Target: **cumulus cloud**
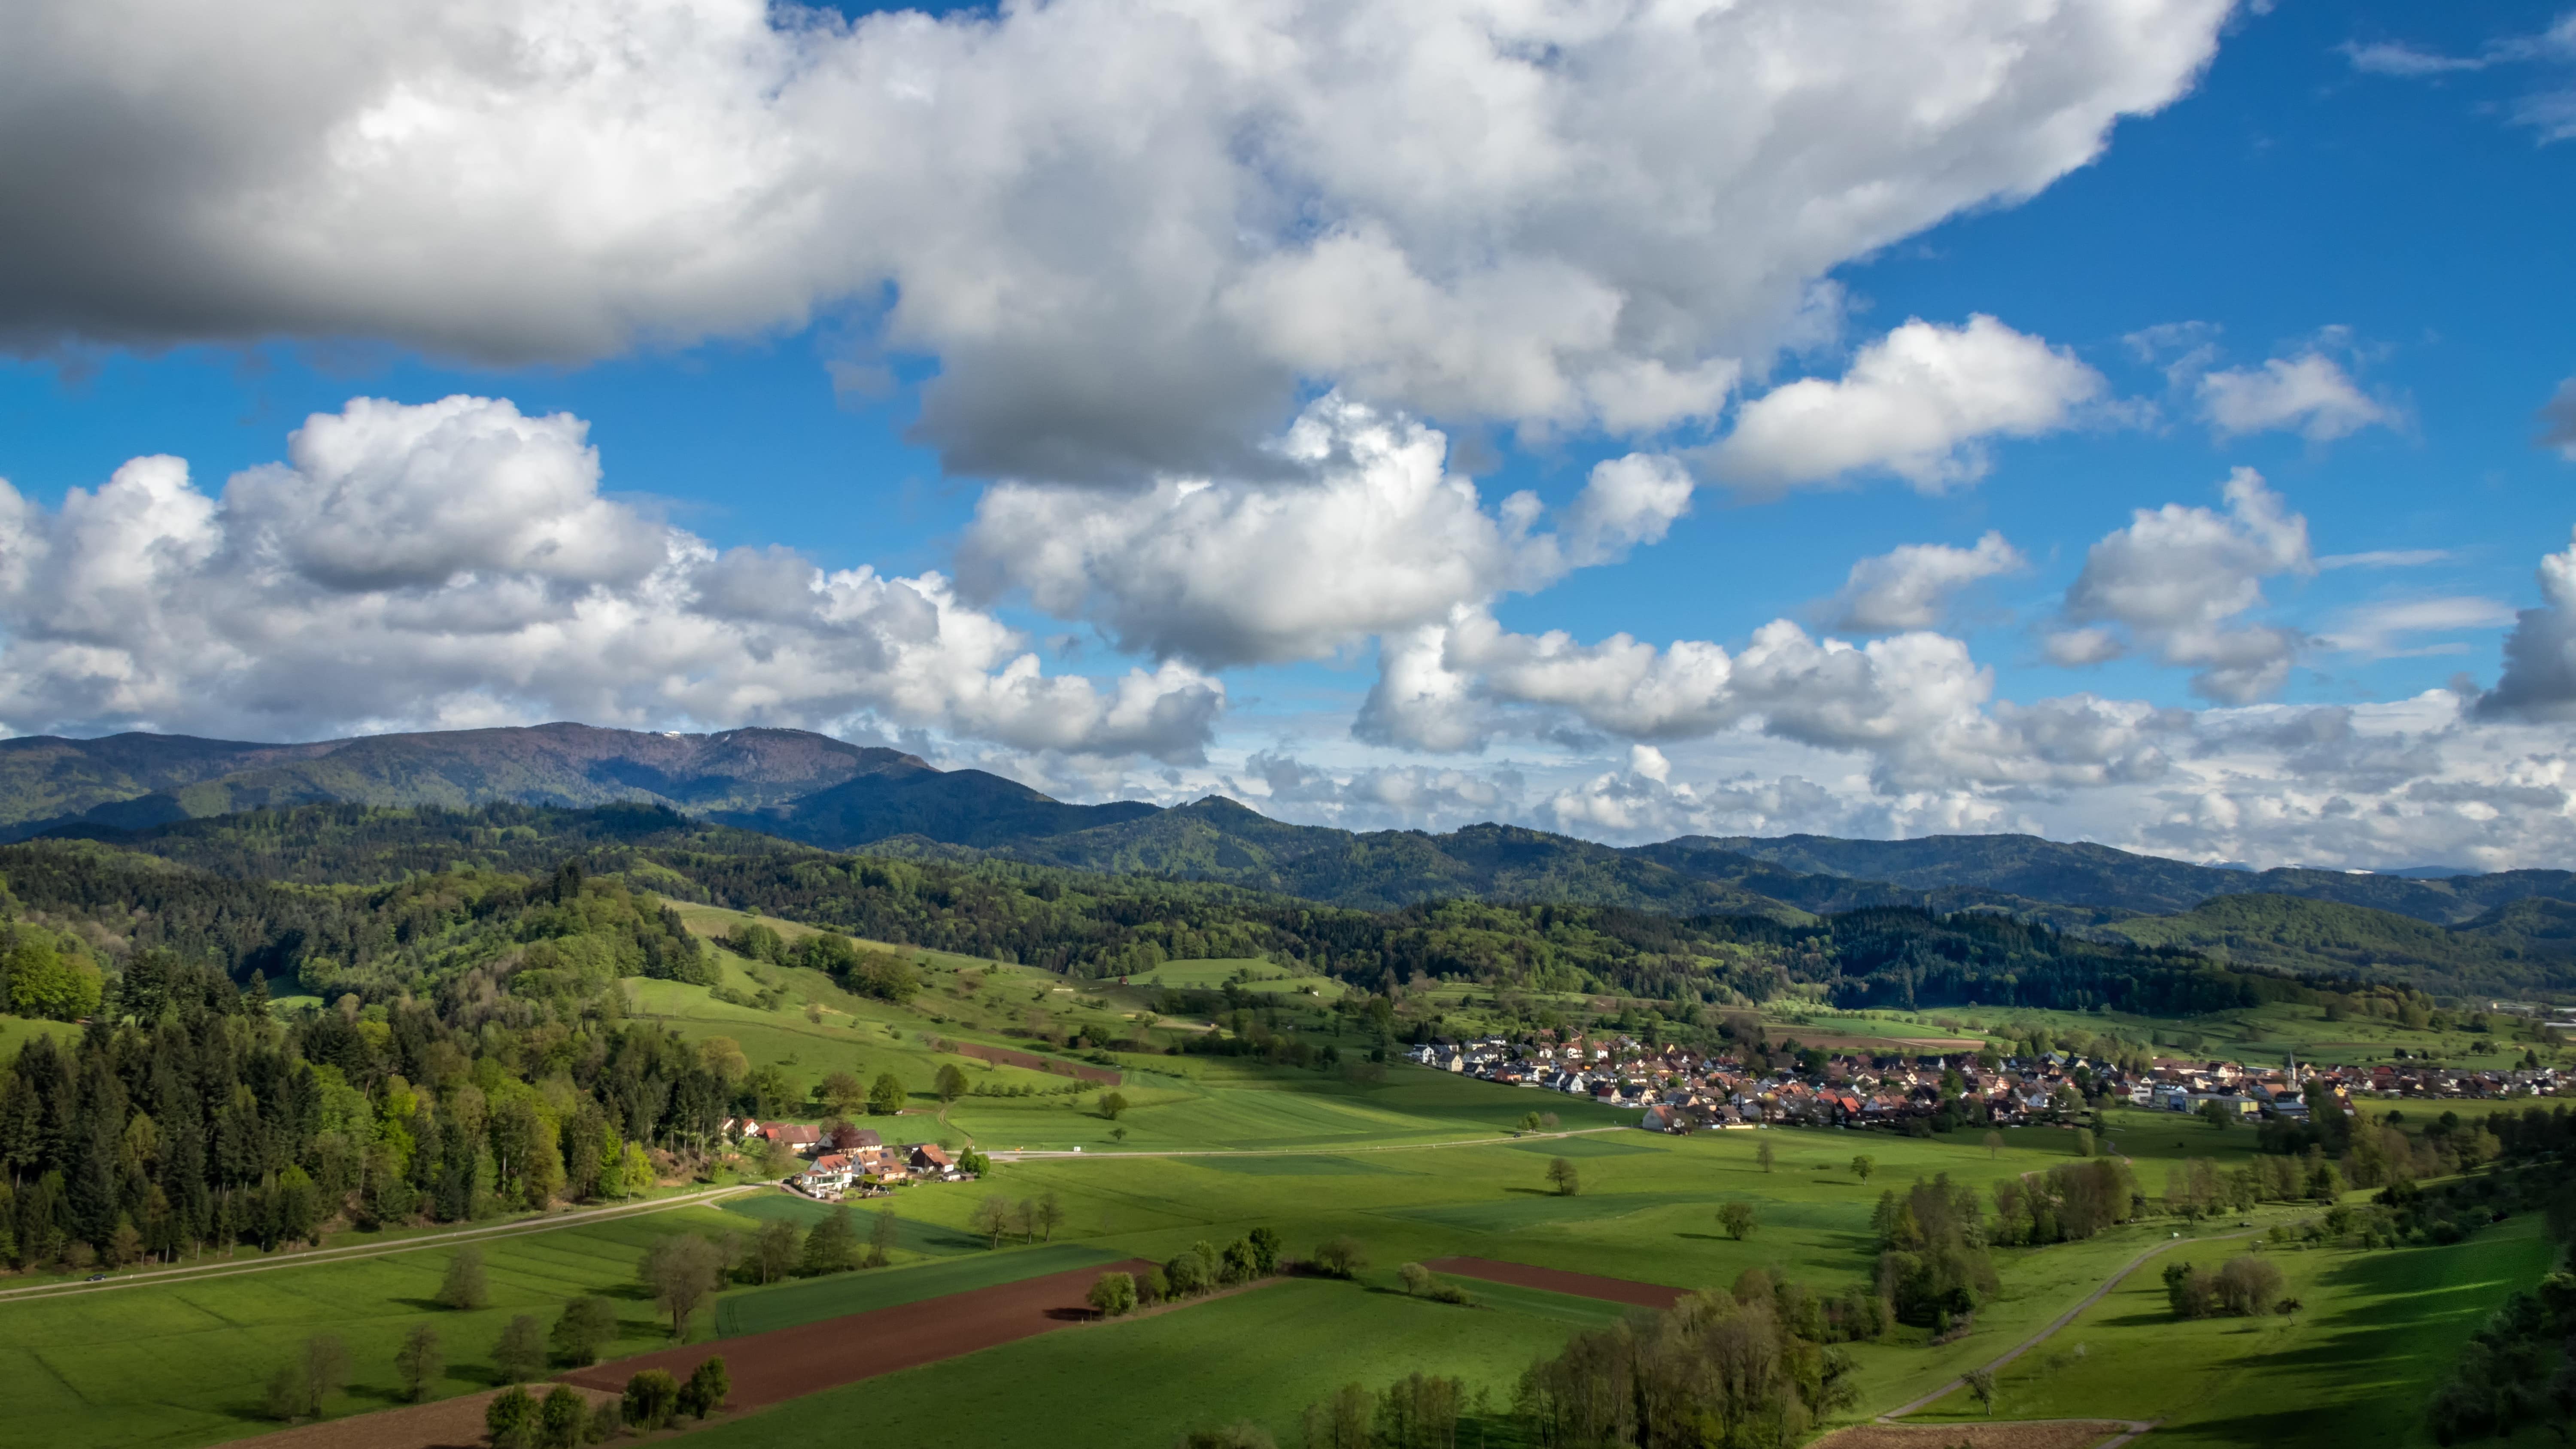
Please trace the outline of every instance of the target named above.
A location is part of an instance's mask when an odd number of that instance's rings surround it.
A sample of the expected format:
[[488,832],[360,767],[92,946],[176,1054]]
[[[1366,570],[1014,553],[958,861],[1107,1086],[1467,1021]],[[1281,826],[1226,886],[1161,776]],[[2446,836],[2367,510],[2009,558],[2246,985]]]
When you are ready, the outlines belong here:
[[2538,415],[2542,427],[2537,439],[2538,446],[2557,449],[2568,461],[2576,461],[2576,377],[2561,383],[2549,402],[2543,406]]
[[1742,405],[1729,436],[1703,454],[1713,473],[1756,492],[1825,483],[1875,469],[1890,472],[1931,494],[1983,476],[1989,465],[1983,442],[1990,437],[2030,437],[2068,427],[2106,385],[2100,375],[2069,354],[1981,314],[1955,329],[1913,319],[1861,350],[1840,379],[1807,378],[1784,385]]
[[2288,510],[2254,470],[2239,468],[2225,485],[2226,513],[2171,503],[2158,510],[2136,510],[2131,525],[2096,542],[2061,607],[2063,625],[2046,640],[2050,659],[2068,666],[2100,663],[2126,652],[2133,641],[2170,665],[2195,668],[2194,692],[2218,701],[2245,704],[2279,689],[2304,642],[2298,631],[2282,626],[2236,622],[2265,603],[2261,584],[2269,577],[2312,573],[2306,519]]
[[1436,429],[1331,395],[1312,403],[1275,450],[1283,477],[1167,479],[1146,490],[1118,496],[1066,485],[1002,484],[987,490],[960,547],[961,576],[979,598],[1019,588],[1050,614],[1095,622],[1121,648],[1215,667],[1310,658],[1445,618],[1454,607],[1552,583],[1571,568],[1610,562],[1635,545],[1659,540],[1691,503],[1689,475],[1669,457],[1635,454],[1598,463],[1554,531],[1535,532],[1544,512],[1534,495],[1519,492],[1486,510],[1473,481],[1446,470],[1447,440]]
[[878,353],[936,357],[919,427],[955,471],[1064,479],[1242,468],[1307,381],[1428,416],[1645,431],[1715,413],[1740,367],[1787,334],[1815,278],[1969,207],[2027,197],[2098,155],[2114,122],[2172,102],[2209,61],[2231,0],[1925,6],[1902,0],[1524,4],[1477,0],[1216,4],[1102,0],[858,16],[744,0],[389,1],[359,15],[269,0],[209,10],[153,0],[36,0],[18,10],[0,68],[0,174],[0,327],[20,344],[365,336],[486,360],[581,359],[852,314]]
[[1519,770],[1507,767],[1475,771],[1424,765],[1366,765],[1335,768],[1305,762],[1286,750],[1261,750],[1246,757],[1242,770],[1221,776],[1225,789],[1273,817],[1358,830],[1404,828],[1441,830],[1520,815],[1526,783]]
[[789,548],[721,550],[599,494],[600,462],[576,417],[526,417],[507,401],[455,397],[416,407],[363,398],[296,431],[286,461],[237,473],[218,497],[199,490],[177,457],[135,458],[95,491],[75,489],[51,512],[0,485],[0,722],[13,731],[151,729],[264,737],[409,726],[448,727],[573,718],[627,726],[777,724],[934,730],[1030,750],[1197,759],[1223,706],[1222,686],[1177,663],[1108,682],[1045,675],[1009,627],[961,602],[941,575],[891,578],[864,567],[828,573]]
[[2200,378],[2197,391],[2202,416],[2222,438],[2269,430],[2293,431],[2312,442],[2333,441],[2369,426],[2391,424],[2397,415],[2387,405],[2364,394],[2336,361],[2312,351],[2291,359],[2272,358],[2258,367],[2213,371]]
[[2485,717],[2558,721],[2576,718],[2576,542],[2565,551],[2544,555],[2537,574],[2544,602],[2540,608],[2521,611],[2504,645],[2505,667],[2497,685],[2478,700],[2478,713]]
[[1977,581],[2026,568],[2026,559],[1996,531],[1988,531],[1972,549],[1936,544],[1905,545],[1853,565],[1844,587],[1827,606],[1831,628],[1850,632],[1881,633],[1932,628],[1940,623],[1951,595]]

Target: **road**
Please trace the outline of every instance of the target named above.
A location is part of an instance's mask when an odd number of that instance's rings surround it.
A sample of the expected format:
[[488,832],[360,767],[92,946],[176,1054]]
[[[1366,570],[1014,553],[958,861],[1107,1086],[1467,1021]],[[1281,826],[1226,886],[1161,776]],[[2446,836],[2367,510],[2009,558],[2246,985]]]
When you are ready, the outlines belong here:
[[[2125,1278],[2159,1254],[2182,1245],[2225,1241],[2253,1236],[2260,1228],[2246,1231],[2206,1237],[2167,1239],[2145,1250],[2115,1272],[2085,1298],[2036,1333],[1981,1368],[1996,1373],[2058,1332],[2112,1291]],[[1880,1422],[1892,1423],[1931,1404],[1964,1386],[1965,1376],[1953,1379],[1914,1400],[1878,1416]],[[2133,1424],[2128,1439],[2145,1432],[2151,1423]]]
[[1636,1131],[1634,1126],[1613,1126],[1423,1143],[1367,1144],[1290,1149],[1147,1149],[1094,1152],[1076,1149],[1058,1150],[995,1150],[985,1154],[996,1163],[1050,1159],[1105,1159],[1155,1157],[1267,1157],[1304,1155],[1341,1156],[1364,1152],[1412,1151],[1561,1139],[1611,1132]]
[[749,1184],[707,1189],[646,1202],[575,1210],[549,1216],[484,1227],[457,1228],[383,1244],[365,1244],[264,1256],[252,1261],[155,1268],[113,1275],[100,1282],[74,1281],[0,1290],[0,1303],[19,1299],[48,1298],[201,1280],[210,1278],[364,1259],[549,1231],[612,1219],[645,1215],[703,1203],[768,1186]]

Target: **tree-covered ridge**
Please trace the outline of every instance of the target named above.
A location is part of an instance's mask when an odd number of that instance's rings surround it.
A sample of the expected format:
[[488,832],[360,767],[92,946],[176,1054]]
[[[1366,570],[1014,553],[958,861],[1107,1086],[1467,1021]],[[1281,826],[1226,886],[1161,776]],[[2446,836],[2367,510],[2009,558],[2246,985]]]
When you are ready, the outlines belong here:
[[[592,990],[613,974],[690,975],[690,944],[644,892],[754,911],[872,939],[999,959],[1095,978],[1142,973],[1170,960],[1269,956],[1379,991],[1433,978],[1530,991],[1576,991],[1669,1001],[1683,1007],[1759,1002],[1801,988],[1841,1004],[2114,1007],[2169,1015],[2239,1006],[2300,989],[2273,978],[2219,969],[2190,953],[2092,940],[1995,913],[1878,908],[1818,919],[1456,899],[1365,911],[1204,883],[1100,875],[994,861],[948,862],[814,851],[645,806],[573,811],[520,806],[404,811],[325,805],[178,824],[131,838],[132,849],[94,841],[39,840],[0,848],[0,869],[34,920],[82,925],[108,953],[159,948],[213,964],[233,978],[285,977],[326,998],[353,991],[372,1002],[481,968],[497,986],[515,972],[540,971],[515,991]],[[576,907],[551,903],[553,873],[568,864],[592,878]]]
[[2249,893],[2217,897],[2188,912],[2163,917],[2135,918],[2114,924],[2107,931],[2141,944],[2187,949],[2224,961],[2303,972],[2402,980],[2440,990],[2516,995],[2564,989],[2576,959],[2576,905],[2536,898],[2517,901],[2462,924],[2445,927],[2369,907],[2288,896]]

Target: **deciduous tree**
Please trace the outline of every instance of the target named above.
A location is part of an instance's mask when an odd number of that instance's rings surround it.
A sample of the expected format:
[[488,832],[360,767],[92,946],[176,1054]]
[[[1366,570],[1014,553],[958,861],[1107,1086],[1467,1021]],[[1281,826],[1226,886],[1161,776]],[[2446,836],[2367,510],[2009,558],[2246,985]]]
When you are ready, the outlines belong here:
[[689,1319],[719,1286],[722,1260],[716,1247],[706,1239],[689,1233],[662,1237],[648,1251],[639,1265],[639,1276],[660,1309],[671,1316],[673,1338],[685,1339]]

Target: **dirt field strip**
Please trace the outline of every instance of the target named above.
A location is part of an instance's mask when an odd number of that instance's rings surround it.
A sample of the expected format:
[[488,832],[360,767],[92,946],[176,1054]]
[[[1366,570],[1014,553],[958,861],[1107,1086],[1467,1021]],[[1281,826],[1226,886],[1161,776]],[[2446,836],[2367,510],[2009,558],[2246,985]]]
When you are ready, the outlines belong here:
[[[488,1403],[502,1391],[495,1389],[408,1407],[331,1419],[247,1439],[228,1441],[223,1449],[486,1449],[485,1414]],[[579,1391],[593,1404],[618,1395],[582,1387]],[[537,1385],[540,1396],[547,1385]]]
[[633,1373],[659,1367],[684,1380],[707,1357],[725,1358],[735,1411],[748,1411],[880,1375],[929,1364],[1095,1319],[1084,1300],[1095,1279],[1108,1272],[1144,1273],[1157,1265],[1140,1259],[1058,1273],[793,1327],[659,1351],[567,1373],[560,1380],[585,1388],[620,1391]]
[[386,1244],[360,1244],[265,1257],[251,1261],[153,1269],[112,1276],[102,1282],[76,1281],[0,1290],[1,1301],[197,1281],[208,1278],[372,1258],[547,1231],[618,1218],[643,1215],[709,1202],[726,1196],[767,1189],[771,1184],[738,1184],[634,1204],[574,1210],[550,1216],[497,1225],[439,1232]]
[[1454,1256],[1426,1261],[1422,1266],[1435,1272],[1592,1299],[1654,1309],[1670,1309],[1692,1290],[1467,1256]]

